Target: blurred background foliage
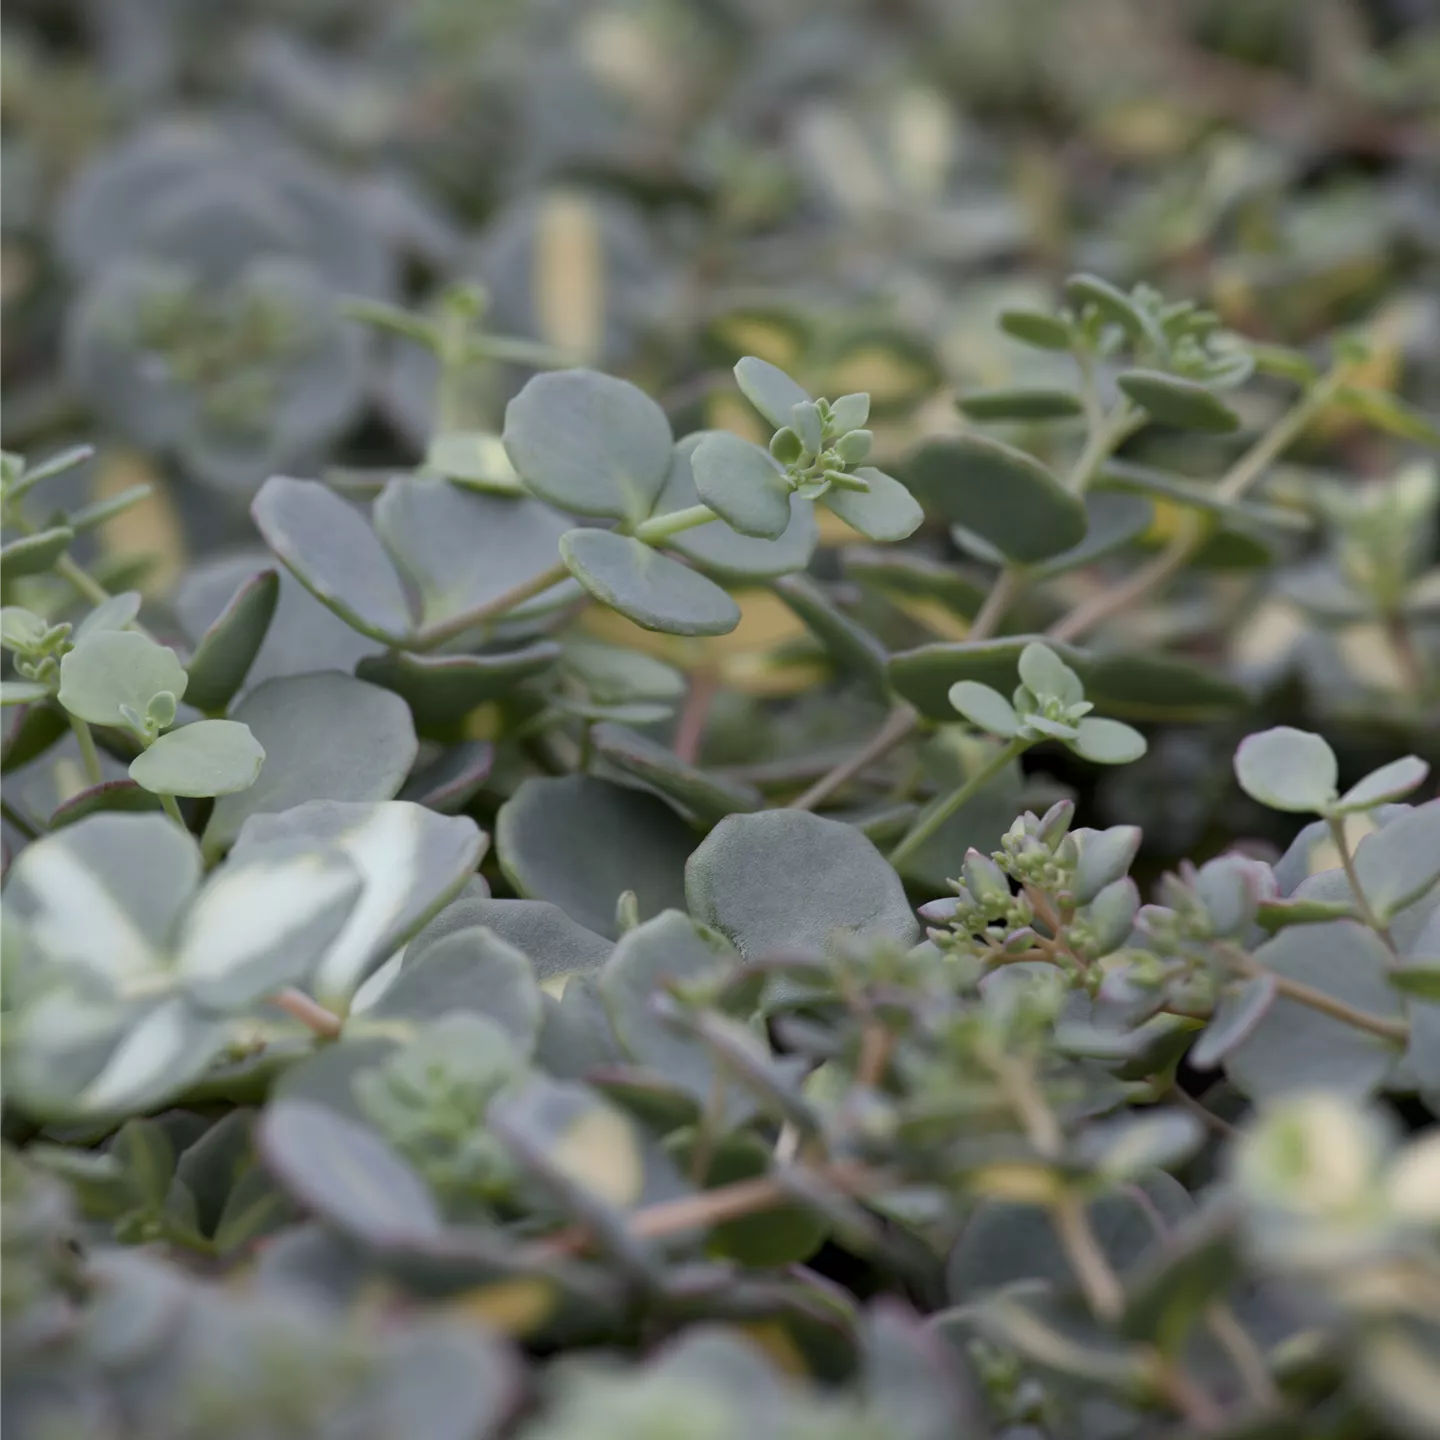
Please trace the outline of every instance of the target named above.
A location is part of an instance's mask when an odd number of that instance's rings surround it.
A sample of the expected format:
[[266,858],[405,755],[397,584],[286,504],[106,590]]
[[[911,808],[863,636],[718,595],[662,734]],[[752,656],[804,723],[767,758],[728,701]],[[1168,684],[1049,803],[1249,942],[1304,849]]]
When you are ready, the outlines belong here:
[[[437,404],[434,357],[422,346],[353,318],[379,303],[424,310],[457,278],[485,286],[488,328],[642,383],[683,429],[756,426],[727,372],[739,354],[771,359],[816,393],[872,392],[878,463],[898,465],[921,437],[962,430],[954,397],[975,388],[1046,383],[1048,356],[1013,343],[993,323],[1005,306],[1050,304],[1075,269],[1197,300],[1254,341],[1309,350],[1354,330],[1370,345],[1364,382],[1440,413],[1440,11],[1432,0],[423,0],[10,0],[3,40],[3,445],[34,454],[99,439],[99,457],[66,480],[94,500],[152,481],[154,497],[97,532],[89,558],[107,584],[141,586],[164,627],[182,574],[197,588],[255,541],[246,504],[269,473],[315,475],[355,486],[422,463]],[[1307,509],[1323,511],[1320,535],[1281,555],[1237,546],[1158,601],[1111,618],[1098,639],[1165,644],[1251,680],[1267,716],[1327,730],[1355,774],[1406,746],[1438,759],[1434,675],[1440,588],[1411,589],[1399,632],[1353,595],[1398,574],[1422,578],[1434,568],[1436,495],[1425,426],[1332,407],[1300,439]],[[707,762],[750,767],[807,756],[817,773],[872,729],[881,711],[833,707],[812,691],[830,663],[788,607],[768,590],[744,596],[741,628],[711,641],[648,636],[603,611],[593,626],[721,681],[705,741]],[[1055,771],[1106,818],[1143,824],[1153,865],[1274,825],[1231,785],[1227,757],[1255,714],[1227,725],[1157,729],[1146,761],[1104,779]],[[817,572],[893,648],[965,636],[967,605],[942,584],[877,570],[839,520],[826,519]],[[502,355],[479,355],[448,404],[471,429],[498,431],[505,403],[532,371]],[[1161,431],[1126,448],[1125,459],[1204,477],[1228,442]],[[962,554],[942,525],[916,537],[914,556],[953,569]],[[1183,513],[1161,501],[1138,549],[1161,548]],[[1065,579],[1075,602],[1097,578],[1083,569]],[[1044,427],[1018,428],[1014,439],[1045,452]]]

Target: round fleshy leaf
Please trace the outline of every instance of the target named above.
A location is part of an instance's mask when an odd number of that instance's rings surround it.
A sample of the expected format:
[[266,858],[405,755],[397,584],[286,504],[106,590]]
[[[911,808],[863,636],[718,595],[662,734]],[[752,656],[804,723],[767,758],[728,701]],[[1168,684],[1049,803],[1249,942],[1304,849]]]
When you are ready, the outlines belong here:
[[1078,397],[1068,390],[1008,388],[970,392],[956,399],[957,408],[970,419],[982,422],[1018,421],[1024,422],[1076,417],[1083,414],[1083,407]]
[[580,924],[601,935],[615,937],[617,930],[615,911],[618,898],[627,890],[636,892],[642,918],[685,904],[684,868],[695,837],[670,807],[656,797],[589,776],[527,779],[499,811],[496,824],[497,857],[507,877],[522,896],[553,901]]
[[273,475],[262,487],[251,506],[251,514],[266,543],[297,579],[319,600],[361,633],[392,645],[402,643],[414,626],[401,580],[374,531],[354,509],[323,484]]
[[[1376,1089],[1390,1072],[1403,1047],[1283,996],[1277,998],[1245,1040],[1227,1055],[1224,1066],[1231,1081],[1254,1101],[1265,1101],[1287,1091],[1328,1088],[1361,1098]],[[1405,1006],[1389,981],[1389,954],[1375,933],[1352,919],[1291,926],[1255,951],[1255,960],[1268,971],[1301,982],[1357,1009],[1387,1019],[1402,1020]]]
[[265,1165],[301,1204],[353,1239],[376,1246],[434,1241],[443,1231],[443,1220],[429,1189],[403,1159],[373,1131],[324,1106],[300,1099],[281,1099],[267,1106],[256,1128],[255,1140]]
[[1156,420],[1178,428],[1225,434],[1239,428],[1240,417],[1207,387],[1195,381],[1157,371],[1128,369],[1117,377],[1117,385],[1134,403],[1141,406]]
[[795,405],[810,402],[810,395],[787,374],[776,366],[755,356],[745,356],[734,365],[734,373],[739,389],[776,430],[790,424],[791,413]]
[[950,687],[949,700],[956,711],[980,729],[990,734],[1011,738],[1019,733],[1020,722],[1014,708],[1005,697],[988,686],[972,681],[961,681]]
[[686,888],[691,914],[725,934],[747,958],[777,951],[821,952],[838,936],[912,944],[919,929],[899,878],[870,840],[848,824],[800,811],[776,810],[750,815],[733,815],[722,821],[692,856],[686,869]]
[[1360,885],[1373,912],[1384,923],[1426,895],[1440,879],[1440,798],[1402,811],[1379,829],[1365,836],[1355,849],[1354,864]]
[[1410,755],[1389,763],[1370,773],[1344,793],[1332,808],[1336,814],[1372,809],[1377,806],[1398,801],[1422,784],[1429,773],[1429,765],[1417,756]]
[[393,799],[418,755],[418,743],[406,702],[389,691],[332,671],[270,680],[252,689],[232,714],[248,728],[265,753],[265,763],[256,782],[241,792],[218,799],[202,838],[205,850],[212,853],[229,848],[250,816],[281,811],[311,800],[359,802]]
[[507,405],[503,437],[511,462],[530,492],[570,513],[638,522],[648,515],[666,480],[673,438],[668,420],[659,405],[631,383],[598,372],[578,369],[535,375]]
[[413,940],[406,952],[405,965],[417,960],[429,946],[462,929],[481,925],[526,955],[538,980],[544,981],[597,970],[612,950],[611,941],[579,924],[556,905],[545,901],[462,897],[446,907]]
[[1068,747],[1084,758],[1100,764],[1126,764],[1142,758],[1148,748],[1145,737],[1139,732],[1123,722],[1107,718],[1088,716],[1080,720],[1076,737]]
[[117,986],[149,976],[161,966],[175,922],[188,903],[203,871],[199,851],[193,839],[163,815],[96,814],[27,846],[12,864],[4,893],[7,916],[23,923],[27,936],[49,966],[75,966]]
[[[772,541],[741,535],[725,524],[711,522],[679,532],[665,539],[664,548],[679,553],[703,570],[724,580],[764,579],[805,569],[820,539],[812,502],[793,494],[789,498],[790,520],[782,536]],[[703,431],[686,436],[675,444],[665,486],[654,510],[657,517],[695,505],[701,500],[693,478],[691,459],[695,449],[712,435],[725,432]]]
[[1087,517],[1083,501],[1065,488],[1045,466],[1024,452],[986,437],[969,435],[934,439],[922,446],[906,467],[907,480],[923,502],[950,522],[964,526],[998,548],[1008,558],[1025,564],[1046,560],[1078,545],[1086,537]]
[[223,712],[243,684],[274,618],[280,589],[278,571],[268,570],[252,576],[242,583],[219,616],[202,635],[187,666],[188,682],[185,697],[188,703],[204,713]]
[[903,484],[874,467],[861,466],[854,473],[869,484],[866,491],[858,491],[832,486],[822,498],[822,503],[852,528],[874,541],[886,542],[903,540],[915,532],[924,521],[923,509]]
[[184,797],[221,796],[245,790],[256,781],[265,759],[265,751],[244,723],[226,720],[204,720],[163,734],[129,766],[130,777],[152,793]]
[[528,957],[519,949],[482,925],[459,929],[426,946],[403,963],[396,978],[364,1012],[371,1019],[398,1019],[416,1024],[458,1013],[478,1014],[494,1019],[527,1057],[533,1050],[542,1019],[542,997]]
[[1254,799],[1272,809],[1300,813],[1323,813],[1335,798],[1339,764],[1330,746],[1321,736],[1283,725],[1244,738],[1234,756],[1234,770],[1241,788]]
[[314,991],[322,1003],[344,1007],[363,981],[391,956],[456,894],[477,868],[488,839],[468,816],[445,817],[409,802],[348,803],[317,799],[274,814],[252,815],[245,823],[232,851],[231,864],[263,851],[267,846],[304,840],[314,848],[333,846],[341,850],[361,874],[366,886],[343,929],[318,962],[314,975]]
[[[492,604],[503,595],[557,566],[559,538],[571,525],[549,507],[531,499],[490,496],[467,491],[437,477],[405,476],[390,480],[374,505],[374,526],[386,550],[419,599],[422,629],[452,621]],[[536,613],[562,603],[574,588],[562,579],[549,589],[506,613]]]
[[1068,278],[1065,285],[1067,298],[1080,310],[1090,306],[1107,322],[1119,326],[1133,343],[1163,350],[1165,344],[1163,334],[1155,320],[1142,309],[1131,296],[1109,282],[1090,274],[1078,274]]
[[687,915],[671,908],[622,935],[598,976],[598,988],[616,1036],[629,1059],[662,1077],[703,1105],[713,1086],[715,1061],[705,1046],[665,1024],[653,1011],[649,1002],[669,982],[686,982],[739,966],[740,960],[734,949],[718,935],[702,933]]
[[144,716],[153,697],[167,691],[178,699],[184,698],[188,677],[174,651],[132,631],[103,631],[88,637],[61,660],[59,699],[70,713],[92,724],[119,726],[126,724],[121,706]]
[[1084,688],[1078,676],[1050,647],[1041,642],[1031,642],[1021,651],[1017,665],[1020,680],[1037,699],[1052,697],[1067,705],[1075,705],[1084,700]]
[[740,611],[732,598],[712,581],[632,537],[596,529],[569,530],[560,540],[560,553],[569,570],[594,597],[646,629],[681,635],[714,635],[727,633],[739,625]]
[[780,538],[790,522],[790,490],[778,466],[766,451],[733,433],[718,430],[705,436],[691,454],[691,469],[699,497],[733,529],[744,536],[773,540]]
[[357,869],[338,850],[312,849],[302,842],[220,867],[207,882],[184,917],[176,942],[176,971],[192,999],[203,1009],[224,1012],[238,1011],[285,986],[304,983],[316,961],[338,934],[363,889]]

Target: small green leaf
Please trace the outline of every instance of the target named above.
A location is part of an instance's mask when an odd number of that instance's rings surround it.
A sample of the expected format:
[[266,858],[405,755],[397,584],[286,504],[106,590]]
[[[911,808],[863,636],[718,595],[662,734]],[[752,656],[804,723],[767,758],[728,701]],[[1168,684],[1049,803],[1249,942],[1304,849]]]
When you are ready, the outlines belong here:
[[130,777],[152,793],[184,797],[205,797],[220,796],[247,789],[259,775],[266,753],[245,724],[227,720],[204,720],[161,736],[129,766]]
[[9,580],[46,573],[67,550],[74,537],[74,530],[60,525],[12,541],[0,547],[0,570]]
[[1324,813],[1334,800],[1339,768],[1333,751],[1321,736],[1282,725],[1244,738],[1234,756],[1234,771],[1243,791],[1271,809],[1302,813]]
[[1066,489],[1046,467],[1025,452],[980,435],[934,438],[921,447],[906,467],[907,479],[923,501],[950,522],[975,532],[1012,560],[1027,564],[1046,560],[1079,544],[1084,539],[1088,521],[1083,500]]
[[1073,337],[1069,326],[1059,318],[1043,312],[1016,308],[1002,311],[998,322],[1000,330],[1029,347],[1053,351],[1069,351],[1073,345]]
[[1140,759],[1147,751],[1147,742],[1142,734],[1124,723],[1113,719],[1093,717],[1085,717],[1079,721],[1077,737],[1068,745],[1074,752],[1091,761],[1103,764],[1125,764]]
[[1080,399],[1071,392],[1058,389],[1038,389],[1009,388],[971,392],[958,398],[956,404],[963,414],[975,421],[1032,421],[1076,417],[1084,413]]
[[1390,980],[1393,986],[1404,994],[1429,1002],[1440,1003],[1440,958],[1429,963],[1407,964],[1394,968],[1390,973]]
[[773,460],[764,451],[737,435],[720,431],[709,434],[697,445],[690,458],[692,473],[700,499],[718,514],[725,523],[742,535],[773,540],[782,536],[790,521],[790,489]]
[[734,370],[735,377],[741,391],[770,423],[777,429],[790,424],[793,406],[811,401],[809,395],[786,373],[770,363],[753,356],[746,356],[736,363]]
[[127,706],[144,716],[153,697],[164,690],[183,699],[189,678],[174,651],[132,631],[102,631],[85,639],[61,660],[59,699],[70,713],[92,724],[120,726],[126,723],[121,707]]
[[[696,526],[667,537],[664,548],[682,555],[704,571],[726,581],[770,578],[806,568],[819,540],[812,503],[792,494],[788,527],[779,539],[772,541],[743,536],[724,524],[712,523]],[[657,517],[695,505],[700,498],[693,479],[691,459],[695,451],[714,431],[691,434],[676,442],[665,487],[654,509]]]
[[1084,700],[1084,688],[1078,676],[1052,649],[1040,642],[1030,642],[1021,652],[1017,667],[1021,681],[1037,699],[1055,698],[1066,705],[1074,705]]
[[6,707],[30,704],[45,699],[50,693],[51,687],[45,683],[29,681],[5,680],[0,682],[0,706]]
[[427,448],[425,468],[460,485],[491,493],[520,496],[526,492],[511,463],[502,438],[492,433],[475,431],[451,431],[435,435]]
[[1005,697],[988,686],[972,681],[960,681],[949,688],[949,700],[955,710],[980,729],[991,734],[1011,739],[1019,733],[1020,721],[1013,707]]
[[862,466],[853,473],[867,483],[868,489],[861,491],[831,487],[823,497],[822,503],[847,524],[871,540],[885,542],[902,540],[914,533],[924,521],[923,509],[903,484],[874,467]]
[[728,633],[738,625],[741,613],[732,598],[715,583],[635,538],[597,529],[578,529],[567,532],[560,540],[560,555],[572,573],[594,597],[646,629],[681,635],[714,635]]
[[375,533],[358,512],[321,483],[274,475],[262,487],[251,506],[252,517],[269,547],[306,589],[357,631],[388,644],[401,644],[414,626],[401,580]]
[[1120,373],[1116,383],[1131,400],[1145,409],[1154,419],[1177,428],[1216,433],[1228,433],[1239,428],[1241,418],[1208,388],[1197,382],[1157,371],[1129,370]]
[[1067,279],[1065,286],[1067,296],[1076,307],[1093,307],[1105,321],[1120,326],[1135,345],[1147,345],[1156,350],[1165,349],[1164,336],[1156,322],[1126,293],[1103,279],[1089,274],[1077,274]]
[[1333,813],[1340,814],[1369,809],[1400,800],[1423,782],[1429,773],[1429,765],[1417,756],[1410,755],[1389,763],[1372,772],[1346,791],[1332,807]]
[[533,494],[569,513],[637,522],[648,516],[666,480],[674,436],[661,406],[629,382],[590,370],[572,369],[533,376],[507,406],[503,440],[515,470]]
[[1440,447],[1440,427],[1426,415],[1405,403],[1390,392],[1346,385],[1335,392],[1334,403],[1359,415],[1370,424],[1389,434],[1427,446]]
[[222,712],[242,685],[271,625],[279,595],[279,576],[276,570],[265,570],[242,583],[219,616],[204,632],[188,664],[186,698],[192,706],[206,713]]

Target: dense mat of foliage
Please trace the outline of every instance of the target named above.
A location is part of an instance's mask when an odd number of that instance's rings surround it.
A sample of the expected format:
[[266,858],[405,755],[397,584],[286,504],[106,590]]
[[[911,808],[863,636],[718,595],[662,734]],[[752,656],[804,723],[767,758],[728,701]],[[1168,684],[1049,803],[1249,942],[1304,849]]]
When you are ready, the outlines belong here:
[[5,39],[3,598],[3,1419],[18,1436],[161,1440],[660,1440],[1079,1440],[1431,1438],[1440,1428],[1440,490],[1440,20],[1405,0],[745,3],[79,2],[11,5]]

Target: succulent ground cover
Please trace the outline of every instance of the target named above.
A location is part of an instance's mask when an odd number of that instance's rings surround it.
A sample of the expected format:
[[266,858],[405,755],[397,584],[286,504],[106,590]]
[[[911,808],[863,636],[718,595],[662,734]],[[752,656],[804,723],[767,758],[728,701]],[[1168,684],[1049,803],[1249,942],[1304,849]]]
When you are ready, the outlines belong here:
[[115,4],[17,5],[6,19],[3,585],[3,1418],[23,1437],[668,1440],[1430,1437],[1440,1427],[1440,513],[1436,25],[1425,7],[1397,3],[826,5]]

